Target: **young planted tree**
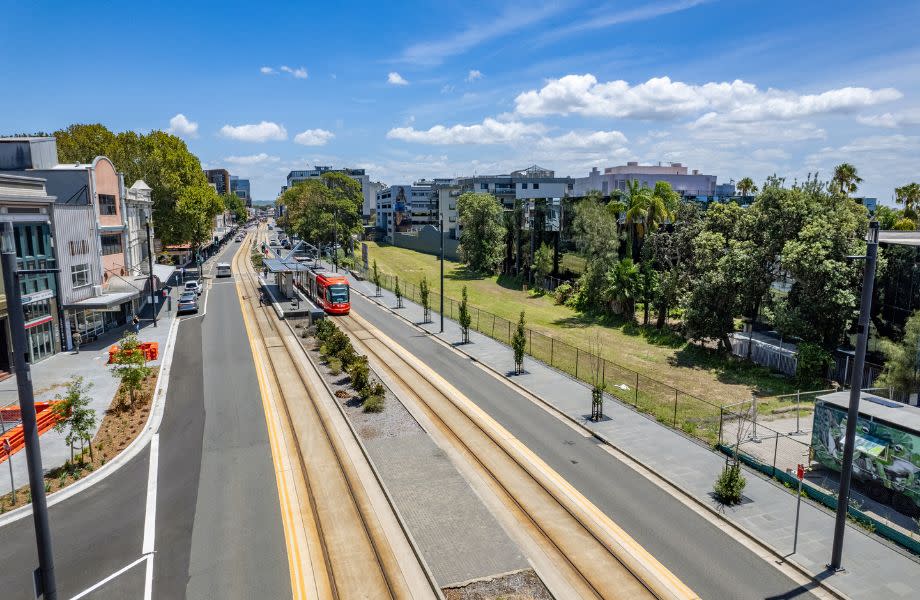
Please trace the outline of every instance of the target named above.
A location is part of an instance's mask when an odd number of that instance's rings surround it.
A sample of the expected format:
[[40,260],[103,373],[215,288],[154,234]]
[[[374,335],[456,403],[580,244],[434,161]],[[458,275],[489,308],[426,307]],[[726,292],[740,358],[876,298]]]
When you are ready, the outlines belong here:
[[397,303],[396,308],[403,308],[403,300],[402,291],[400,287],[398,274],[395,278],[395,283],[394,294],[396,298]]
[[87,394],[93,383],[84,383],[83,376],[74,376],[68,384],[66,394],[54,397],[58,402],[52,409],[59,419],[54,427],[56,432],[64,434],[64,438],[70,449],[70,461],[73,462],[74,447],[77,442],[89,444],[90,456],[93,460],[92,440],[92,430],[96,423],[95,411],[87,407],[92,398]]
[[114,364],[112,368],[114,376],[120,380],[122,388],[129,393],[130,405],[134,406],[136,392],[140,390],[144,381],[150,374],[152,369],[146,365],[147,359],[138,339],[134,333],[126,333],[120,341],[119,350],[115,357]]
[[603,409],[605,385],[604,376],[603,359],[601,356],[602,345],[599,331],[595,331],[592,339],[589,345],[591,361],[589,377],[592,385],[591,396],[592,401],[591,406],[591,421],[598,421],[603,419]]
[[377,264],[375,259],[372,266],[372,279],[374,284],[376,288],[375,294],[376,298],[381,296],[381,290],[380,275]]
[[459,307],[459,323],[461,327],[462,335],[462,343],[469,343],[469,329],[472,320],[468,305],[468,295],[466,286],[464,286],[462,290],[462,298]]
[[517,327],[511,341],[513,351],[515,367],[515,374],[521,374],[523,371],[523,365],[527,339],[526,334],[525,312],[521,311]]
[[426,276],[423,277],[419,285],[419,293],[420,299],[423,309],[423,323],[431,323],[430,312],[430,291]]

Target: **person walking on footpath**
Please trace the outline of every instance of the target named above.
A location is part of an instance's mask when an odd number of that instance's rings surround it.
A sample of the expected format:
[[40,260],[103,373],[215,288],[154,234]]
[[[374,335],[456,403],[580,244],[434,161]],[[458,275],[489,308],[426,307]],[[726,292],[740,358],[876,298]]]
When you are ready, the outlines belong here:
[[75,348],[75,354],[79,354],[82,341],[82,336],[78,329],[73,333],[72,338],[73,344]]
[[140,321],[137,315],[135,314],[132,320],[132,325],[136,334],[139,334],[140,326]]

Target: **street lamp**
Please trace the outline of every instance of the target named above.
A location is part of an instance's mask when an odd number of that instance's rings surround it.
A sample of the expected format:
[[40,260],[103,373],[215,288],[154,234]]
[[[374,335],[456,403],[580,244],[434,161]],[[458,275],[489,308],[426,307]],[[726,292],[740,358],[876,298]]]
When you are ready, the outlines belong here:
[[444,216],[443,211],[439,211],[440,237],[440,317],[440,333],[444,333]]
[[151,308],[153,315],[153,326],[157,328],[157,313],[156,298],[154,288],[154,281],[152,255],[151,228],[149,215],[147,215],[145,222],[148,253],[148,277],[150,292]]
[[844,445],[844,453],[841,469],[831,561],[828,567],[838,571],[841,567],[843,540],[848,510],[851,478],[852,474],[855,438],[863,376],[868,333],[868,325],[872,299],[877,257],[879,233],[879,223],[873,219],[869,224],[866,256],[853,258],[864,258],[865,262],[861,301],[857,329],[857,343],[850,385],[851,385]]
[[30,366],[25,357],[28,350],[19,277],[25,275],[55,273],[57,269],[18,270],[12,223],[5,223],[0,238],[0,251],[2,255],[3,280],[8,308],[9,325],[12,341],[14,363],[25,446],[39,566],[34,578],[38,595],[44,594],[45,600],[56,600],[57,596],[54,570],[52,544],[43,477],[43,471],[37,426]]

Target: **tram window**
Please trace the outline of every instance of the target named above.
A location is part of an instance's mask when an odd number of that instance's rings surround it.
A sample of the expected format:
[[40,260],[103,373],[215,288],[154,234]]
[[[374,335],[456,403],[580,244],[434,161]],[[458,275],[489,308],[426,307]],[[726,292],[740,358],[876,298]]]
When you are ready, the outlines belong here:
[[337,284],[329,287],[330,301],[334,303],[344,303],[349,301],[349,290],[347,285]]

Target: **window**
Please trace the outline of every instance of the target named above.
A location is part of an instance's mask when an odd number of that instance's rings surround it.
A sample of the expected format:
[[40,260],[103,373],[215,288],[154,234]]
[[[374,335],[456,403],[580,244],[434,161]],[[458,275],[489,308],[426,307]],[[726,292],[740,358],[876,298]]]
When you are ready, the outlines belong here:
[[99,211],[100,215],[117,215],[116,204],[116,200],[114,195],[106,194],[98,194],[99,202]]
[[488,190],[488,184],[486,183],[481,183],[480,185],[480,189],[484,190]]
[[521,186],[522,189],[528,189],[528,184],[526,183],[522,183]]
[[101,234],[102,250],[102,256],[111,255],[121,253],[122,251],[121,234]]
[[32,226],[25,226],[22,230],[24,236],[25,236],[27,247],[27,256],[34,256],[34,242],[32,234]]
[[88,263],[83,263],[81,264],[71,266],[71,272],[72,284],[74,288],[85,286],[89,284],[89,267]]
[[84,254],[88,252],[88,244],[87,240],[71,240],[69,243],[71,256],[74,256],[78,254]]
[[533,189],[539,189],[539,183],[534,183],[533,185]]

